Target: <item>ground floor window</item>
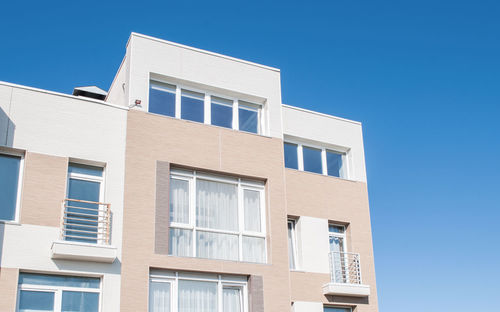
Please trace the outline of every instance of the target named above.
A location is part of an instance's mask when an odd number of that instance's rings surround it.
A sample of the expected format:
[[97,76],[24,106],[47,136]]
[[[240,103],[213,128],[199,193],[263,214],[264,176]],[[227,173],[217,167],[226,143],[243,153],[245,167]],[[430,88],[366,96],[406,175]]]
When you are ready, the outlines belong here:
[[324,312],[352,312],[352,310],[351,308],[339,307],[324,307]]
[[69,276],[26,273],[20,273],[19,279],[17,311],[22,312],[48,311],[57,312],[98,312],[99,308],[101,283],[99,278]]
[[244,276],[232,276],[211,274],[187,273],[157,270],[159,271],[152,271],[150,277],[149,300],[149,312],[169,312],[173,311],[186,312],[248,312],[247,283],[247,278]]

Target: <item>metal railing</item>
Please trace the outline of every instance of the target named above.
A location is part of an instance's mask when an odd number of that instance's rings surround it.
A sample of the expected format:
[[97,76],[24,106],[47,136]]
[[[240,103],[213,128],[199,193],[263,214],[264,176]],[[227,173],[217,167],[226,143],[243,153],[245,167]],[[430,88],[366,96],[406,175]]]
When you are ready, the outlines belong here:
[[109,245],[110,241],[111,228],[111,219],[110,204],[83,200],[71,199],[64,199],[62,205],[61,236],[62,240],[88,243]]
[[362,284],[361,272],[360,257],[359,253],[335,252],[330,252],[329,254],[331,277],[331,283],[357,284]]

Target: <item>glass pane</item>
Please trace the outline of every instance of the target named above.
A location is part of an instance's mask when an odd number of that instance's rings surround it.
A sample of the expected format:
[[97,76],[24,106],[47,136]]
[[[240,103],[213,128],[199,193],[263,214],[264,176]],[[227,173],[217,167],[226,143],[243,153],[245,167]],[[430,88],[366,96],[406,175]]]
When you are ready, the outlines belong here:
[[50,275],[27,273],[20,273],[19,278],[19,284],[43,285],[50,286],[82,287],[83,288],[94,288],[98,289],[100,286],[100,278],[82,277],[70,276],[56,275]]
[[23,290],[20,292],[19,305],[19,311],[22,312],[50,311],[54,311],[54,292],[29,291]]
[[228,128],[232,128],[233,114],[233,106],[232,108],[233,103],[232,101],[216,97],[211,97],[211,124]]
[[224,287],[223,290],[223,312],[241,312],[242,308],[241,299],[241,288],[237,287]]
[[285,167],[288,168],[294,169],[298,169],[298,163],[297,146],[296,144],[286,143],[284,143],[284,149]]
[[204,94],[194,92],[185,90],[182,90],[181,105],[181,118],[184,119],[204,123]]
[[244,190],[244,206],[245,230],[250,231],[261,232],[261,219],[260,196],[260,192],[251,190]]
[[151,282],[149,292],[149,312],[171,312],[171,284],[168,282]]
[[169,255],[180,256],[192,256],[192,230],[178,229],[174,228],[170,228],[169,235],[169,243],[168,247],[169,251]]
[[290,269],[295,269],[295,255],[293,239],[294,239],[293,234],[294,227],[294,223],[289,221],[288,224],[288,245],[289,259],[289,263]]
[[197,257],[204,258],[216,259],[229,260],[238,260],[239,246],[238,239],[238,235],[217,233],[202,231],[198,230],[196,233],[197,241]]
[[19,157],[4,155],[0,155],[0,220],[14,220],[16,212],[17,198],[19,179],[20,162],[21,158]]
[[260,108],[256,105],[249,104],[239,101],[239,130],[254,133],[259,133],[259,112]]
[[329,224],[329,232],[334,233],[344,233],[345,231],[345,230],[344,226],[335,225],[331,224]]
[[80,164],[70,163],[68,167],[68,172],[71,173],[83,174],[87,175],[96,176],[102,177],[103,173],[103,169],[102,167],[86,165]]
[[265,239],[263,238],[255,237],[243,236],[242,241],[243,239],[243,244],[242,248],[243,250],[243,261],[261,263],[265,263]]
[[217,283],[211,282],[179,280],[178,285],[178,312],[216,312],[218,304],[217,293]]
[[99,218],[99,206],[98,204],[76,201],[81,200],[95,202],[99,202],[100,198],[100,182],[95,182],[70,178],[69,182],[68,195],[69,199],[67,203],[68,207],[66,217],[68,218],[65,223],[69,223],[65,227],[66,240],[87,242],[90,243],[96,243],[98,234],[97,227],[97,222]]
[[349,308],[341,308],[329,307],[325,307],[324,310],[324,312],[350,312],[353,311]]
[[172,85],[156,82],[150,82],[149,99],[149,103],[148,108],[149,112],[168,116],[175,117],[175,105],[176,91],[176,87]]
[[201,227],[225,230],[238,230],[238,215],[237,192],[237,186],[232,184],[197,179],[196,184],[197,189],[196,220],[196,224]]
[[344,251],[343,244],[343,239],[338,237],[330,236],[329,240],[330,246],[330,251],[333,252],[342,252]]
[[97,293],[82,292],[74,291],[63,291],[62,296],[62,303],[61,312],[98,312],[99,308],[99,294]]
[[330,176],[340,177],[344,178],[343,169],[343,154],[330,151],[326,151],[327,165],[327,169],[329,177]]
[[303,152],[304,170],[307,171],[321,174],[322,173],[322,169],[321,150],[303,146]]
[[184,223],[189,224],[189,181],[176,179],[172,178],[170,181],[170,221],[173,222]]

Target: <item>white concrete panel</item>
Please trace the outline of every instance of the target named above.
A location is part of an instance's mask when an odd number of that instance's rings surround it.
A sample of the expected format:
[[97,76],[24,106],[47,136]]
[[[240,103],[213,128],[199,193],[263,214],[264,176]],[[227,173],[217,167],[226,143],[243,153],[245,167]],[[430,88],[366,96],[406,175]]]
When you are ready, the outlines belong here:
[[296,301],[295,303],[294,301],[292,308],[292,312],[323,312],[323,304],[320,302],[314,302]]
[[328,221],[329,220],[303,216],[298,219],[296,227],[297,232],[298,250],[300,261],[300,270],[305,272],[330,273],[328,253],[329,252],[328,229]]
[[307,142],[319,144],[332,149],[339,148],[344,150],[348,150],[349,166],[349,179],[357,181],[366,182],[366,175],[362,128],[361,123],[323,114],[286,105],[283,105],[283,131],[285,139],[289,137]]

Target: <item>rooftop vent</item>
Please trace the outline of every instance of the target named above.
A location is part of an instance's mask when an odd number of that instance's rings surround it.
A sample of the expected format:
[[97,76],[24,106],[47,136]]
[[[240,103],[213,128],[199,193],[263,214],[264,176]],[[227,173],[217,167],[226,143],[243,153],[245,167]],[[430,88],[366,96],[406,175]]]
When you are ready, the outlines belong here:
[[74,88],[73,93],[73,95],[91,98],[99,100],[103,100],[107,97],[107,92],[101,89],[96,86],[87,86],[83,87],[78,87]]

